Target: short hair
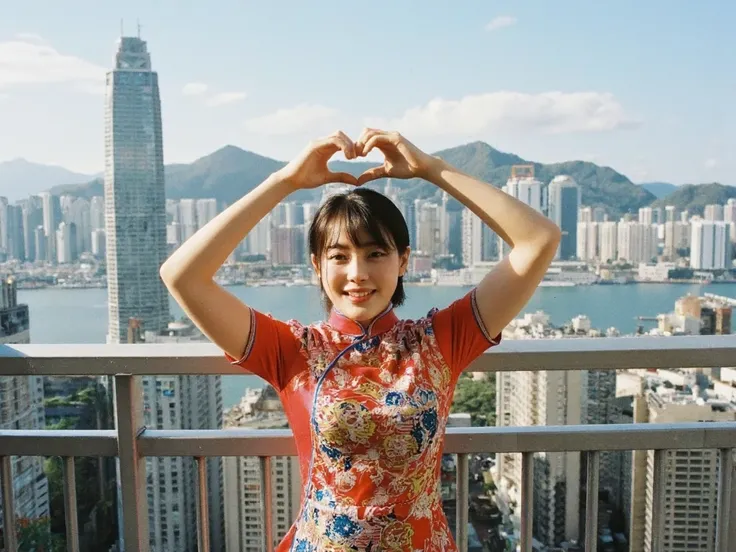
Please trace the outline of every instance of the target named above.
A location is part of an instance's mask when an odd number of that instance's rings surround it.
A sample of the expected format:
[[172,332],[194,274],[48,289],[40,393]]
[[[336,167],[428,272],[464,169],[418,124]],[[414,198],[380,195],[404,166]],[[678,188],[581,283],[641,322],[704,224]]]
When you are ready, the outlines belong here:
[[[410,245],[408,228],[402,213],[392,201],[384,195],[368,188],[359,187],[347,192],[331,196],[318,209],[310,226],[308,238],[310,252],[320,262],[326,250],[333,245],[341,229],[345,229],[352,243],[358,247],[363,246],[360,242],[361,234],[366,232],[372,242],[380,247],[403,254]],[[403,283],[403,277],[399,275],[396,288],[390,301],[394,307],[402,306],[406,298]],[[320,286],[327,311],[332,305],[320,280]]]

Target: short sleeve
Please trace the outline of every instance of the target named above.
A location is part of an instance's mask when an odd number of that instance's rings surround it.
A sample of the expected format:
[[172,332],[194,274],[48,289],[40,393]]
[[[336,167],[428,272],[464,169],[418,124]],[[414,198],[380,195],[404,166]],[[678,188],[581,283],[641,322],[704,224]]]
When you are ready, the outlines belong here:
[[251,308],[251,329],[248,341],[240,359],[236,359],[225,353],[226,358],[232,363],[240,366],[263,379],[280,392],[301,369],[299,360],[303,337],[299,334],[306,334],[306,330],[297,321],[282,322]]
[[445,308],[437,311],[432,319],[432,325],[440,351],[448,364],[452,372],[456,375],[463,371],[469,364],[488,349],[500,343],[501,339],[501,334],[494,337],[490,336],[483,323],[478,310],[476,300],[476,288]]

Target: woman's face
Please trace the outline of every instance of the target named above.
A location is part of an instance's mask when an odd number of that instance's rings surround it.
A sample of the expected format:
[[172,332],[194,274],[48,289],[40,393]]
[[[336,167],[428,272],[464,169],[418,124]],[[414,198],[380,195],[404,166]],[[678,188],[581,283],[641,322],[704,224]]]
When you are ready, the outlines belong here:
[[375,244],[367,233],[360,236],[361,246],[354,245],[346,231],[342,228],[335,241],[329,243],[321,261],[312,256],[312,263],[320,278],[325,292],[335,308],[350,319],[366,325],[387,307],[397,287],[398,277],[404,275],[408,262],[409,248],[401,255],[394,249],[382,248]]

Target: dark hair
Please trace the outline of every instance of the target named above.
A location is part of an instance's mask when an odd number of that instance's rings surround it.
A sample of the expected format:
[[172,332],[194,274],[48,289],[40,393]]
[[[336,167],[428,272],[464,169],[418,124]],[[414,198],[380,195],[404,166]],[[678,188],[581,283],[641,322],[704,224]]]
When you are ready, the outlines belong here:
[[[310,226],[308,238],[310,252],[320,262],[326,249],[332,245],[340,229],[344,227],[353,245],[361,247],[360,236],[363,231],[370,236],[371,241],[380,247],[397,251],[401,256],[409,246],[409,236],[407,224],[401,212],[388,197],[371,189],[361,187],[329,197],[318,209]],[[391,301],[394,307],[402,305],[405,300],[405,293],[403,285],[403,278],[399,276]],[[332,305],[320,280],[321,290],[326,309],[330,310]]]

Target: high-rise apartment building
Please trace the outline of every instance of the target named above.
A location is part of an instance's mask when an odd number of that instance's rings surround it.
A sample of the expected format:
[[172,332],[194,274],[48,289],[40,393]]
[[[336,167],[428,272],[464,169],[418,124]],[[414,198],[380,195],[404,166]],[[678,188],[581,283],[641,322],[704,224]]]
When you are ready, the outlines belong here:
[[[262,463],[258,457],[226,457],[224,461],[224,497],[226,552],[258,552],[269,549],[266,542],[265,510],[270,507],[272,515],[272,546],[276,546],[283,538],[298,515],[302,487],[298,461],[297,457],[271,457],[271,475],[270,504],[263,504],[263,486],[265,482]],[[226,428],[271,429],[288,429],[288,423],[277,393],[272,387],[268,386],[261,390],[255,390],[238,405],[231,410],[225,423]]]
[[[0,429],[13,429],[36,430],[45,429],[43,378],[34,376],[9,376],[0,378]],[[43,470],[43,457],[15,456],[11,459],[13,476],[14,506],[16,518],[26,518],[37,519],[49,515],[49,498],[48,483]],[[17,291],[15,281],[11,279],[5,279],[0,282],[0,344],[21,344],[30,342],[30,327],[29,310],[27,305],[17,303]],[[4,527],[2,507],[0,503],[0,526]]]
[[[583,372],[578,371],[551,371],[529,372],[497,372],[497,426],[572,425],[582,423],[584,413],[582,401],[584,390]],[[575,453],[546,452],[534,455],[534,466],[533,536],[545,546],[554,546],[566,541],[580,539],[580,455]],[[516,512],[521,511],[519,507],[521,484],[521,456],[517,454],[498,454],[496,472],[497,496],[503,510],[514,504]]]

